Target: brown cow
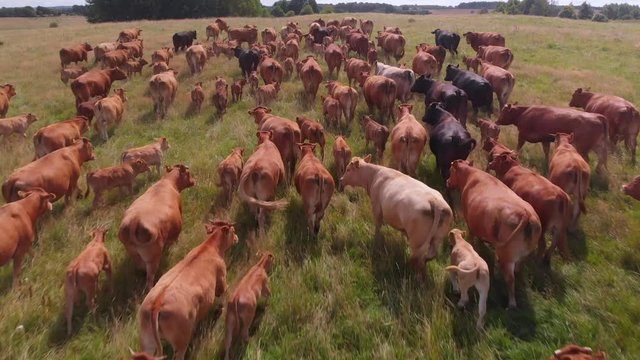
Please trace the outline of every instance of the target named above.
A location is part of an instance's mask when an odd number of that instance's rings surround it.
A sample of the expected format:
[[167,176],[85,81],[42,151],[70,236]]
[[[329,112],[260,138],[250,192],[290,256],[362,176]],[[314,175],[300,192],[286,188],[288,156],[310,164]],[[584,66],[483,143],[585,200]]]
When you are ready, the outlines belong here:
[[490,287],[490,274],[488,266],[484,260],[464,238],[466,233],[458,229],[452,229],[449,233],[449,243],[453,246],[450,257],[452,264],[444,269],[449,272],[449,276],[455,293],[459,292],[461,296],[457,305],[460,308],[464,308],[468,302],[468,291],[473,285],[478,291],[479,296],[478,303],[478,319],[476,323],[476,329],[481,330],[484,325],[484,317],[486,313],[486,304]]
[[[117,49],[120,49],[127,50],[130,57],[137,58],[141,58],[143,55],[143,50],[144,48],[142,39],[137,39],[132,41],[118,44]],[[95,53],[95,48],[94,51]]]
[[416,76],[425,75],[430,77],[439,74],[439,65],[437,59],[432,55],[424,51],[417,47],[417,52],[414,56],[412,60],[412,70],[415,72]]
[[275,29],[270,27],[264,29],[261,33],[261,35],[262,43],[266,44],[272,41],[276,41],[277,39],[277,33]]
[[156,62],[150,65],[153,69],[153,74],[156,75],[167,71],[170,69],[167,63],[163,61],[159,62]]
[[164,47],[160,49],[153,52],[151,58],[151,62],[153,63],[164,62],[168,65],[170,60],[174,55],[174,50],[170,47]]
[[486,138],[491,138],[497,140],[499,139],[500,129],[498,125],[493,122],[489,120],[480,118],[477,122],[480,129],[481,137],[481,143],[485,143]]
[[77,106],[76,113],[77,116],[82,116],[86,117],[89,123],[93,120],[95,113],[95,104],[104,97],[99,95],[88,99],[90,100],[82,102]]
[[218,165],[217,171],[219,179],[217,185],[222,187],[224,196],[227,201],[227,205],[230,206],[233,196],[233,192],[236,191],[243,167],[243,162],[244,148],[234,148],[231,153]]
[[378,61],[378,53],[374,43],[370,41],[369,46],[369,48],[367,52],[367,60],[370,65],[375,66],[375,65]]
[[206,32],[207,37],[206,41],[208,42],[210,38],[213,38],[213,42],[217,42],[220,33],[220,29],[219,27],[216,23],[212,23],[206,26]]
[[[496,158],[488,165],[488,169],[494,170],[497,177],[519,196],[533,207],[540,219],[542,230],[538,247],[538,259],[542,261],[543,255],[545,262],[549,262],[554,249],[558,248],[565,259],[569,256],[566,238],[571,219],[571,201],[568,195],[559,187],[537,173],[521,165],[518,160],[510,154],[502,154]],[[551,245],[547,251],[544,234],[551,231],[553,238]]]
[[497,138],[495,139],[487,136],[483,143],[483,148],[487,153],[487,161],[489,165],[494,159],[503,154],[508,154],[516,159],[517,153],[506,146],[499,142]]
[[465,38],[467,43],[477,52],[480,46],[505,46],[505,38],[501,34],[493,32],[468,32],[463,34]]
[[446,183],[448,189],[455,189],[460,190],[463,216],[468,225],[470,240],[475,236],[493,245],[495,249],[496,259],[499,264],[508,287],[509,301],[509,308],[516,308],[515,287],[515,269],[517,264],[533,251],[537,242],[542,234],[540,219],[531,205],[523,200],[507,186],[491,175],[479,169],[475,168],[466,160],[455,160],[451,166],[450,176]]
[[72,145],[76,141],[81,138],[84,133],[88,130],[89,124],[87,117],[83,116],[76,116],[70,119],[52,124],[39,129],[34,135],[33,138],[35,153],[35,159],[40,158],[54,151],[64,147]]
[[192,90],[190,94],[191,100],[191,104],[192,108],[196,110],[199,113],[201,110],[201,108],[205,98],[205,94],[203,89],[202,86],[202,82],[197,82]]
[[111,68],[113,69],[96,70],[92,70],[76,78],[71,84],[71,89],[76,99],[76,106],[83,102],[89,101],[93,97],[98,95],[104,97],[109,95],[112,83],[117,80],[123,80],[127,79],[126,73],[118,68]]
[[155,166],[158,174],[160,174],[164,158],[164,152],[170,148],[170,146],[166,137],[161,137],[156,139],[153,143],[143,146],[126,150],[121,155],[121,162],[123,163],[132,162],[138,159],[142,159],[150,166]]
[[402,32],[399,27],[395,26],[383,26],[383,33],[389,33],[393,34],[402,35]]
[[64,68],[60,70],[60,76],[61,80],[64,84],[68,84],[69,80],[72,80],[87,72],[87,68],[84,66],[80,67],[76,67]]
[[320,96],[323,103],[323,115],[325,120],[329,126],[335,128],[339,126],[341,117],[342,108],[338,100],[331,96]]
[[615,146],[619,141],[624,140],[626,146],[631,154],[632,161],[635,165],[636,157],[637,136],[640,131],[640,113],[634,105],[621,97],[587,91],[579,88],[574,93],[570,102],[569,106],[583,108],[586,112],[597,113],[603,115],[607,118],[609,126],[609,138],[610,144]]
[[[345,41],[348,46],[348,49],[357,53],[360,58],[366,58],[369,48],[369,39],[367,35],[358,30],[351,30],[346,36]],[[348,50],[345,54],[345,56],[348,56]]]
[[307,98],[311,103],[315,102],[316,95],[320,84],[323,80],[323,75],[322,70],[316,60],[314,56],[307,56],[307,58],[301,61],[302,63],[300,73],[300,77],[302,81],[304,88],[305,94]]
[[349,26],[353,28],[356,28],[358,24],[358,20],[354,17],[346,16],[348,17],[344,17],[341,22],[341,26]]
[[264,55],[258,67],[258,70],[265,84],[280,83],[282,82],[284,75],[284,69],[282,65],[276,60],[271,57]]
[[439,45],[435,46],[429,45],[425,43],[421,43],[416,47],[423,51],[428,53],[432,55],[436,59],[438,66],[438,70],[437,74],[440,75],[446,56],[446,50],[443,46]]
[[182,191],[195,185],[196,183],[190,172],[188,167],[180,164],[171,168],[167,167],[166,172],[161,179],[146,190],[144,194],[137,198],[125,212],[119,230],[118,237],[138,268],[146,270],[146,289],[150,291],[155,281],[155,276],[160,264],[163,249],[177,240],[182,228],[182,210],[180,196]]
[[334,44],[329,44],[324,50],[324,58],[328,66],[329,72],[329,77],[333,77],[334,68],[336,71],[336,77],[339,77],[339,75],[342,63],[345,57],[341,49],[338,45]]
[[102,59],[102,69],[108,68],[112,68],[121,67],[130,59],[130,55],[128,50],[118,49],[105,53]]
[[130,78],[136,73],[142,75],[143,67],[149,63],[146,60],[141,58],[142,59],[132,60],[128,60],[122,67],[126,72],[127,73],[127,77]]
[[309,141],[311,143],[315,143],[320,146],[321,154],[321,159],[324,160],[325,134],[323,126],[318,122],[314,120],[304,116],[296,116],[296,122],[299,126],[301,131],[301,142]]
[[560,349],[557,349],[551,357],[549,357],[549,360],[606,360],[606,353],[601,351],[594,353],[592,349],[588,347],[581,347],[574,344],[570,344]]
[[354,58],[348,58],[345,63],[345,72],[347,73],[348,83],[349,86],[352,86],[353,79],[357,84],[361,83],[362,77],[361,73],[369,73],[371,70],[371,65],[365,61],[360,59]]
[[301,132],[297,123],[285,118],[276,116],[271,114],[271,109],[259,106],[247,112],[253,116],[259,131],[270,131],[272,134],[270,140],[275,144],[278,149],[286,169],[286,179],[290,180],[295,168],[296,158],[296,151],[295,147],[297,143],[301,142]]
[[295,62],[293,58],[289,57],[287,57],[284,61],[284,66],[285,74],[286,78],[290,79],[293,73],[295,66]]
[[226,331],[225,338],[225,360],[229,360],[234,337],[241,336],[245,343],[249,341],[249,331],[255,317],[258,303],[261,298],[269,298],[270,294],[268,274],[271,270],[274,260],[274,254],[267,252],[262,254],[260,259],[247,273],[240,281],[227,303],[227,312],[225,324]]
[[495,94],[496,94],[501,110],[507,103],[515,85],[515,78],[512,73],[498,66],[492,64],[479,58],[478,63],[482,66],[479,74],[489,81]]
[[212,50],[209,48],[199,44],[195,44],[190,46],[186,51],[185,55],[192,76],[202,71],[208,58],[210,58],[213,54]]
[[262,234],[265,230],[266,222],[266,211],[278,210],[284,208],[288,203],[286,199],[271,201],[275,196],[277,186],[285,179],[285,165],[279,155],[279,150],[275,143],[271,141],[272,131],[259,131],[257,134],[259,143],[255,151],[249,158],[243,168],[238,187],[238,195],[240,199],[248,203],[250,209],[257,219],[259,229]]
[[507,70],[510,66],[514,58],[512,53],[510,49],[505,47],[499,46],[479,46],[477,52],[477,56],[481,59],[489,63]]
[[314,153],[316,144],[304,143],[306,144],[297,144],[301,154],[300,161],[294,177],[294,181],[296,188],[302,199],[304,211],[307,219],[308,230],[317,236],[320,229],[320,225],[335,188],[335,183],[331,175]]
[[6,138],[13,133],[21,134],[24,138],[28,137],[26,135],[27,128],[33,123],[38,120],[37,116],[30,113],[20,115],[7,118],[0,119],[0,137],[4,136]]
[[5,84],[0,87],[0,118],[4,118],[7,114],[11,98],[16,95],[15,87],[11,84]]
[[249,75],[248,80],[250,93],[254,94],[257,92],[259,84],[259,80],[258,75],[256,71],[252,71]]
[[555,138],[556,142],[556,149],[549,164],[549,170],[548,177],[551,182],[558,186],[571,196],[573,204],[572,219],[572,227],[576,227],[580,213],[586,213],[585,201],[589,187],[591,171],[589,165],[572,144],[573,140],[573,135],[561,134],[556,134]]
[[13,286],[18,286],[21,270],[21,266],[25,255],[31,251],[31,247],[36,235],[36,220],[41,216],[52,209],[51,202],[56,196],[38,188],[34,188],[26,192],[20,191],[17,193],[18,197],[15,202],[10,203],[0,206],[0,228],[3,234],[0,240],[0,266],[4,266],[11,260],[13,260]]
[[399,34],[384,32],[378,32],[378,36],[375,38],[378,42],[378,46],[382,49],[388,62],[391,56],[398,62],[405,54],[405,50],[406,40],[404,36]]
[[160,278],[157,284],[149,292],[140,306],[139,314],[141,343],[143,351],[150,354],[158,353],[162,355],[162,346],[161,339],[165,338],[173,347],[174,359],[183,360],[191,339],[199,321],[206,317],[213,306],[216,298],[222,296],[227,290],[227,284],[226,280],[227,270],[224,256],[229,249],[238,242],[238,237],[232,224],[224,221],[214,221],[205,225],[208,238],[188,253],[185,257]]
[[131,41],[137,39],[141,34],[142,30],[138,28],[128,28],[130,29],[125,29],[123,30],[119,33],[118,42],[122,42],[122,43]]
[[629,183],[625,184],[622,185],[621,190],[624,194],[630,196],[636,200],[640,200],[640,176],[635,176]]
[[176,78],[177,73],[173,70],[169,69],[169,70],[151,77],[149,81],[149,91],[154,102],[154,110],[156,115],[156,119],[164,119],[167,113],[169,107],[175,99],[178,87],[178,82]]
[[248,27],[246,26],[242,28],[234,28],[228,29],[228,40],[237,40],[239,47],[243,42],[247,42],[249,46],[253,45],[256,41],[257,43],[258,33],[257,26],[253,25]]
[[587,160],[589,151],[595,151],[598,156],[598,162],[596,171],[602,171],[606,166],[607,155],[606,138],[608,123],[607,118],[602,115],[589,113],[569,108],[563,108],[533,105],[527,106],[513,105],[509,104],[502,109],[496,124],[501,125],[515,125],[519,130],[517,151],[520,151],[525,142],[541,142],[547,162],[549,158],[549,147],[554,135],[558,133],[573,133],[573,144],[581,155]]
[[111,51],[116,50],[119,44],[120,43],[114,42],[104,42],[106,43],[101,43],[97,45],[93,48],[94,54],[94,63],[97,63],[102,61],[102,59],[107,52]]
[[392,130],[390,135],[392,158],[393,168],[401,172],[410,176],[415,177],[417,168],[420,161],[420,157],[424,150],[427,140],[427,132],[423,125],[417,121],[411,113],[414,105],[406,104],[399,105],[398,121]]
[[243,93],[243,89],[244,87],[247,83],[246,79],[242,78],[242,79],[234,81],[232,85],[231,86],[232,102],[236,103],[237,102],[242,100]]
[[299,44],[297,40],[293,39],[286,41],[285,47],[283,52],[283,56],[286,58],[287,57],[291,58],[295,61],[297,61],[299,57]]
[[219,18],[217,18],[214,22],[220,29],[222,31],[227,31],[228,33],[229,28],[226,22],[226,21],[223,20]]
[[268,106],[271,102],[275,101],[280,90],[280,83],[275,83],[259,86],[256,92],[255,96],[256,102],[256,106]]
[[374,105],[378,109],[383,122],[394,117],[393,110],[396,97],[396,91],[397,87],[395,81],[384,76],[375,75],[371,76],[366,72],[361,73],[360,86],[363,89],[364,97],[368,107],[369,113],[372,113]]
[[124,111],[124,103],[127,102],[127,98],[125,94],[125,90],[120,88],[114,90],[115,95],[99,100],[95,105],[95,114],[94,129],[100,136],[102,140],[107,141],[108,139],[108,128],[112,125],[120,125]]
[[[333,156],[336,169],[337,179],[339,180],[344,174],[346,167],[350,160],[352,156],[352,152],[345,139],[343,136],[337,136],[334,142],[333,151]],[[343,183],[339,182],[338,190],[341,191],[343,190]]]
[[67,336],[71,336],[72,332],[72,321],[74,306],[80,297],[80,292],[84,293],[87,307],[94,313],[97,305],[96,301],[99,277],[103,270],[106,274],[108,286],[112,287],[112,264],[109,253],[105,245],[106,238],[106,234],[108,230],[108,226],[101,226],[92,230],[89,234],[92,239],[83,250],[67,267],[64,286],[65,298],[65,315],[67,327]]
[[121,189],[126,188],[129,195],[133,195],[133,186],[137,175],[151,170],[148,165],[144,160],[139,158],[134,161],[128,162],[118,165],[101,169],[87,173],[86,177],[87,189],[83,197],[87,199],[92,188],[95,195],[92,205],[94,208],[98,206],[102,199],[102,193],[110,189],[117,188]]
[[56,195],[54,201],[58,200],[64,195],[67,204],[77,189],[77,183],[83,163],[94,159],[93,147],[87,138],[83,138],[72,145],[59,149],[15,170],[2,185],[2,192],[4,197],[7,202],[15,201],[19,199],[18,191],[26,191],[35,188],[40,188],[52,194]]
[[228,100],[228,83],[223,79],[217,76],[217,80],[215,85],[215,89],[214,93],[212,97],[212,102],[216,109],[218,117],[222,120],[227,108]]
[[63,68],[72,62],[76,64],[82,61],[87,61],[87,56],[88,52],[94,49],[87,43],[83,43],[71,47],[65,48],[60,49],[59,53],[61,65],[62,69]]
[[374,24],[373,21],[368,19],[363,21],[361,18],[359,21],[360,25],[360,29],[369,37],[370,37],[373,31]]
[[376,151],[376,157],[378,162],[382,162],[384,149],[385,151],[386,142],[389,136],[389,131],[387,127],[378,123],[369,116],[363,116],[361,120],[361,125],[364,132],[365,140],[365,148],[368,148],[370,140],[374,144]]
[[359,97],[357,91],[349,86],[342,85],[336,81],[328,81],[326,85],[329,95],[337,99],[340,105],[343,114],[345,118],[349,123],[353,120]]

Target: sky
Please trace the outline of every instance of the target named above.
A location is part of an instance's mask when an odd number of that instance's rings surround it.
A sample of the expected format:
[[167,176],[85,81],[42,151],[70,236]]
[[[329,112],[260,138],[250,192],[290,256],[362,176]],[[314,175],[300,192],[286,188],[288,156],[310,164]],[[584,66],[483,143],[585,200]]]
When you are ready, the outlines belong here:
[[[385,3],[396,5],[410,4],[427,5],[456,5],[463,1],[473,1],[471,0],[316,0],[320,3],[329,3],[367,1]],[[81,5],[86,2],[83,0],[0,0],[0,7],[41,6]],[[600,6],[609,3],[623,2],[640,5],[640,0],[588,0],[586,1],[595,6]],[[265,5],[270,5],[277,0],[260,0]],[[571,0],[558,0],[557,3],[564,4],[571,2]],[[573,0],[574,5],[582,2],[582,0]]]

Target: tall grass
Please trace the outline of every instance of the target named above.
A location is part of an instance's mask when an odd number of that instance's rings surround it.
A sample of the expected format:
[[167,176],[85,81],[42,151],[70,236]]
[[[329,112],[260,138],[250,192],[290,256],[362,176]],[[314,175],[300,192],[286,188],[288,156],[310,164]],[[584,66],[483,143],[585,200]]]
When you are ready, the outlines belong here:
[[[580,229],[569,236],[573,259],[566,262],[554,256],[550,272],[529,262],[517,278],[518,310],[506,310],[506,287],[499,272],[493,273],[485,332],[474,331],[477,297],[474,293],[469,309],[461,311],[452,306],[457,302],[443,271],[450,250],[445,245],[436,259],[428,264],[427,281],[418,283],[406,263],[408,250],[401,233],[383,227],[384,242],[373,242],[373,225],[368,196],[357,189],[334,195],[317,240],[308,236],[299,196],[292,187],[279,191],[292,201],[286,210],[273,214],[265,239],[256,239],[254,217],[236,200],[228,210],[221,205],[214,168],[235,146],[244,146],[250,154],[255,145],[255,125],[247,112],[255,104],[251,96],[230,107],[224,121],[218,121],[209,102],[200,115],[186,116],[191,86],[201,80],[210,97],[215,75],[222,75],[229,81],[241,77],[237,63],[223,57],[209,61],[201,75],[190,77],[183,54],[172,59],[172,66],[181,72],[178,97],[165,121],[154,121],[151,99],[145,95],[150,71],[121,84],[129,95],[124,122],[105,143],[91,133],[98,158],[84,167],[89,170],[116,164],[122,150],[166,136],[172,146],[167,155],[167,163],[188,163],[199,183],[183,193],[184,227],[178,242],[165,253],[162,273],[204,239],[203,221],[213,215],[235,219],[242,241],[228,255],[229,282],[233,286],[256,259],[254,253],[267,248],[276,254],[276,265],[271,277],[272,295],[247,347],[240,352],[246,358],[325,359],[331,358],[396,359],[404,358],[451,359],[542,359],[568,341],[606,350],[612,359],[634,359],[639,352],[640,286],[640,244],[635,231],[640,224],[640,206],[617,189],[637,172],[624,152],[612,154],[609,179],[594,178]],[[67,208],[61,203],[41,221],[33,256],[26,258],[21,286],[11,290],[11,266],[0,268],[0,359],[111,359],[126,356],[128,347],[139,348],[136,312],[143,297],[144,275],[134,270],[115,234],[123,213],[133,198],[108,195],[104,206],[91,211],[91,199],[79,200]],[[414,44],[432,41],[431,29],[497,31],[504,34],[516,57],[512,68],[517,80],[512,102],[566,106],[575,87],[616,94],[640,104],[640,60],[636,35],[640,30],[638,22],[598,24],[549,18],[490,15],[399,16],[363,14],[374,21],[377,29],[385,25],[399,25],[409,39],[405,62],[410,62]],[[173,32],[195,28],[202,39],[207,20],[179,20],[89,25],[81,18],[63,17],[54,32],[47,29],[49,20],[0,19],[0,37],[5,43],[0,54],[0,83],[14,83],[18,89],[8,115],[33,111],[41,120],[29,130],[72,116],[74,100],[69,89],[59,81],[58,48],[85,41],[94,44],[115,39],[122,28],[136,26],[143,28],[146,58],[155,49],[170,43]],[[88,229],[107,221],[110,225],[107,246],[113,258],[116,286],[112,292],[101,292],[97,313],[80,310],[74,321],[75,334],[69,339],[64,335],[62,279],[66,266],[88,242]],[[189,358],[208,359],[221,356],[224,327],[219,309],[201,324],[188,352]],[[278,102],[272,104],[273,112],[292,119],[299,114],[321,120],[320,104],[303,106],[299,79],[285,82]],[[15,136],[0,142],[0,178],[33,159],[32,141]],[[435,189],[444,190],[429,151],[422,161],[417,176]],[[546,168],[539,145],[526,145],[522,155],[524,163],[543,172]],[[366,154],[361,128],[355,122],[346,132],[354,154]],[[259,27],[282,25],[277,20],[232,18],[228,22],[235,27],[254,22]],[[158,178],[139,177],[136,197]],[[505,127],[500,139],[514,147],[515,130]],[[479,148],[470,155],[478,167],[487,164]],[[492,249],[481,244],[478,250],[493,265]],[[416,97],[414,114],[421,118],[425,106]],[[468,45],[461,44],[461,56],[473,53]],[[363,101],[357,109],[358,118],[367,112]],[[313,17],[300,17],[294,20],[306,25]],[[332,168],[331,151],[324,162]],[[472,125],[473,136],[480,136]]]

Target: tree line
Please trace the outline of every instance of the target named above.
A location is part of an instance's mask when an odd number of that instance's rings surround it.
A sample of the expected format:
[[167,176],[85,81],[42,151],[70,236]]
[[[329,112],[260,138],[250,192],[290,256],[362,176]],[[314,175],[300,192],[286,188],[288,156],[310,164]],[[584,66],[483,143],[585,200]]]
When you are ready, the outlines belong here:
[[555,5],[547,0],[510,0],[504,3],[501,3],[497,6],[496,11],[511,15],[557,16],[562,18],[575,19],[590,19],[594,21],[621,20],[627,20],[640,19],[640,6],[627,4],[609,4],[605,5],[598,11],[586,2],[576,7],[571,4],[564,6]]

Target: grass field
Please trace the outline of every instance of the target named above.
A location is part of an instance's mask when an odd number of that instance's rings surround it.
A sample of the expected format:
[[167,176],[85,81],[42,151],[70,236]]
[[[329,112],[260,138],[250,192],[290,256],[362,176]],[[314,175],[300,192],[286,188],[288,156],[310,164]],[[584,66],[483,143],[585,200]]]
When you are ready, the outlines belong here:
[[[595,176],[580,229],[569,236],[573,259],[566,262],[554,255],[550,272],[529,261],[517,278],[518,310],[506,310],[506,288],[500,274],[493,274],[485,331],[476,332],[477,294],[464,312],[452,306],[458,301],[443,271],[450,249],[444,246],[436,260],[429,263],[426,283],[418,283],[407,265],[408,249],[400,232],[383,227],[384,243],[373,242],[373,223],[368,198],[363,191],[350,189],[333,197],[317,240],[308,235],[299,197],[294,188],[281,189],[280,195],[292,200],[286,210],[272,215],[266,239],[256,240],[254,218],[238,200],[226,211],[218,197],[215,168],[234,146],[245,146],[249,155],[255,145],[255,124],[246,111],[254,107],[252,97],[231,106],[223,122],[217,120],[209,101],[199,116],[186,117],[191,85],[201,80],[210,95],[216,74],[231,80],[240,76],[237,60],[211,59],[201,75],[190,77],[183,54],[171,62],[181,72],[178,97],[166,120],[155,122],[150,98],[145,96],[150,70],[127,82],[114,84],[125,88],[128,95],[124,122],[105,144],[90,132],[97,158],[84,167],[88,170],[117,164],[121,151],[166,135],[172,147],[167,154],[167,164],[182,162],[190,166],[199,185],[183,192],[184,227],[178,242],[164,254],[163,273],[205,238],[203,221],[214,215],[236,220],[241,241],[228,255],[229,282],[232,287],[256,260],[255,253],[266,248],[276,254],[276,266],[271,276],[272,296],[242,356],[246,358],[287,359],[542,359],[570,341],[606,351],[612,359],[634,359],[640,351],[640,241],[636,232],[640,225],[640,205],[619,191],[620,185],[637,174],[624,151],[611,156],[608,179]],[[0,268],[0,359],[115,359],[128,355],[128,347],[139,349],[137,309],[143,298],[144,274],[135,271],[116,235],[122,215],[133,199],[115,193],[108,195],[107,204],[92,212],[90,199],[79,200],[67,208],[61,201],[40,223],[38,242],[25,262],[21,286],[11,289],[11,265]],[[512,69],[517,81],[512,102],[566,106],[577,86],[618,95],[640,105],[639,22],[612,22],[604,24],[550,18],[485,15],[402,16],[365,14],[377,25],[398,25],[404,32],[409,42],[404,62],[410,64],[416,43],[433,41],[430,31],[437,28],[465,31],[499,31],[516,56]],[[82,18],[66,17],[57,19],[1,19],[0,29],[0,82],[16,84],[18,95],[13,99],[8,116],[31,111],[41,119],[28,130],[31,136],[40,126],[69,118],[75,112],[72,92],[59,81],[59,48],[86,41],[92,44],[114,40],[122,27],[142,27],[147,60],[153,50],[169,44],[174,31],[196,29],[201,40],[208,19],[102,24],[88,24]],[[107,246],[113,258],[116,285],[112,293],[102,292],[96,314],[76,310],[73,337],[65,337],[62,288],[65,268],[89,240],[87,231],[100,223],[110,224]],[[223,352],[224,317],[218,309],[200,326],[187,355],[192,359],[219,358]],[[0,142],[0,180],[33,158],[32,139],[13,136]],[[320,103],[308,109],[300,101],[301,83],[295,79],[284,84],[279,101],[272,106],[274,113],[293,119],[298,114],[321,120]],[[444,190],[429,150],[419,166],[418,177],[432,187]],[[546,171],[540,146],[528,144],[521,155],[526,165]],[[366,154],[361,128],[355,121],[347,138],[355,154]],[[287,19],[253,19],[229,18],[230,25],[282,26]],[[158,178],[138,177],[136,197]],[[508,146],[515,146],[515,131],[508,127],[500,137]],[[487,164],[480,148],[470,156],[479,167]],[[421,117],[425,109],[421,99],[415,97],[414,115]],[[478,250],[486,259],[493,259],[491,248],[482,245]],[[325,164],[332,169],[330,137]],[[363,99],[357,109],[358,118],[367,112]],[[461,55],[473,53],[469,46],[461,43]],[[312,17],[294,18],[306,26]],[[47,28],[55,20],[59,28]]]

